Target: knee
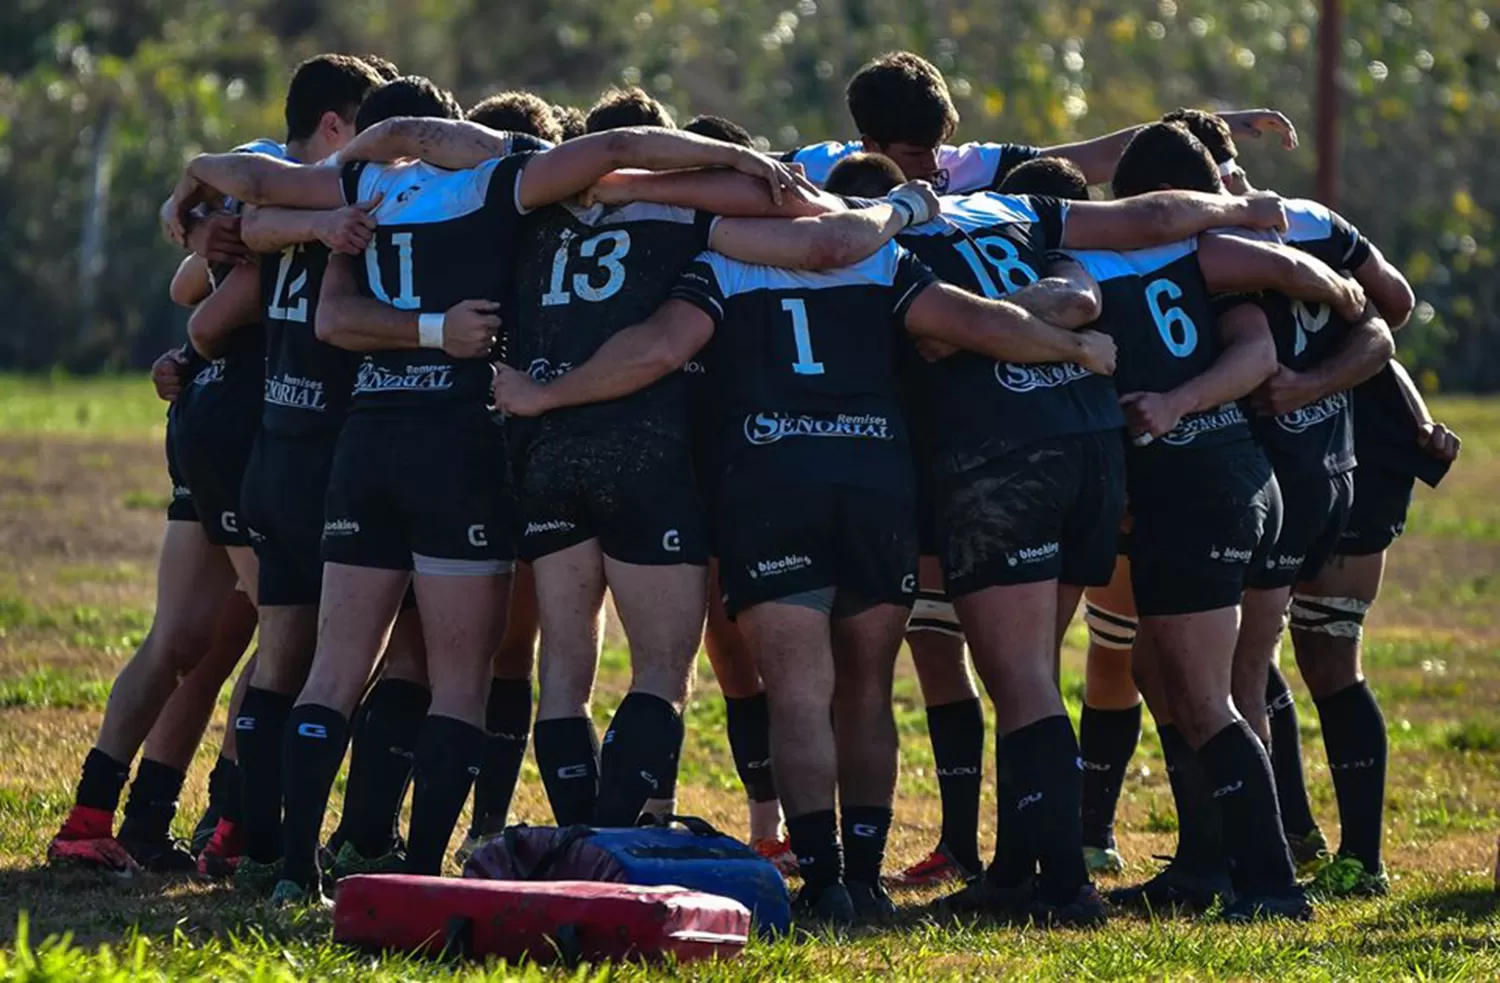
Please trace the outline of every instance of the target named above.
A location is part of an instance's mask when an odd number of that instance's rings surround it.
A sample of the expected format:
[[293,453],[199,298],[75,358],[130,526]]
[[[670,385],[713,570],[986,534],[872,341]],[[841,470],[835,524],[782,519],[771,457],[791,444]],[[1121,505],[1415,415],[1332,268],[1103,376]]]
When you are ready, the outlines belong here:
[[1088,630],[1091,648],[1090,665],[1094,662],[1092,652],[1096,649],[1113,655],[1117,654],[1125,658],[1120,661],[1128,661],[1128,656],[1134,646],[1140,619],[1135,615],[1111,610],[1091,600],[1085,600],[1085,623]]
[[207,625],[170,627],[163,631],[154,626],[148,638],[154,661],[161,669],[179,679],[191,672],[211,648],[213,641],[213,630]]

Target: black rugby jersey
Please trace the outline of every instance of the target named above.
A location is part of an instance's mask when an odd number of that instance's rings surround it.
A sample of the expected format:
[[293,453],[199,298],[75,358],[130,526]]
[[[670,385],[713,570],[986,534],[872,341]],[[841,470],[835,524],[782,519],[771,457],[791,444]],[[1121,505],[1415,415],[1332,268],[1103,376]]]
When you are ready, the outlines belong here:
[[[996,189],[1017,166],[1043,155],[1043,150],[1038,147],[1005,143],[967,143],[959,146],[944,145],[938,148],[936,172],[926,178],[940,194],[957,194]],[[801,164],[809,180],[820,186],[825,183],[831,170],[840,160],[865,150],[861,142],[835,142],[813,144],[782,153],[781,158],[784,162]]]
[[[379,224],[355,275],[362,293],[400,309],[440,315],[464,299],[503,300],[508,289],[517,231],[524,212],[518,200],[519,179],[530,152],[493,159],[472,170],[448,171],[420,162],[385,164],[352,162],[343,166],[344,196],[349,203],[366,200],[383,191],[384,198],[374,214]],[[493,374],[487,358],[454,359],[438,348],[367,352],[356,368],[352,410],[489,405]]]
[[[1207,371],[1220,355],[1214,308],[1197,259],[1197,238],[1148,249],[1121,252],[1085,251],[1070,253],[1099,283],[1103,300],[1103,314],[1093,327],[1111,334],[1119,351],[1114,382],[1118,393],[1166,392]],[[1185,416],[1173,430],[1136,453],[1160,454],[1169,449],[1210,447],[1252,439],[1248,423],[1238,403],[1230,402],[1219,407]]]
[[[506,361],[545,384],[588,360],[609,337],[649,317],[668,297],[685,267],[707,248],[714,215],[646,202],[617,206],[596,205],[587,209],[563,203],[540,209],[525,221],[513,287],[513,302],[508,313]],[[687,440],[687,395],[683,374],[675,372],[653,385],[619,400],[555,411],[522,426],[528,435],[579,434],[629,427]]]
[[[1022,364],[1002,362],[975,353],[959,352],[926,367],[932,378],[924,387],[932,396],[932,437],[938,466],[953,472],[975,466],[991,457],[1042,439],[1120,428],[1124,423],[1112,382],[1073,363]],[[987,192],[942,198],[942,216],[903,233],[897,239],[946,282],[991,299],[1000,299],[1037,281],[1044,272],[1047,252],[1061,246],[1068,205],[1054,198],[1006,196]]]
[[350,401],[358,355],[320,341],[315,334],[316,311],[329,251],[319,242],[292,245],[278,254],[261,256],[261,285],[267,348],[263,426],[270,432],[299,435],[334,432],[341,427]]
[[913,470],[895,374],[896,340],[911,302],[936,279],[910,252],[891,242],[863,262],[835,272],[807,273],[741,263],[715,253],[704,253],[683,274],[671,296],[693,303],[713,319],[716,329],[711,353],[715,365],[724,368],[713,377],[713,440],[717,470],[723,473],[742,465],[782,471],[799,479],[869,487],[909,489]]

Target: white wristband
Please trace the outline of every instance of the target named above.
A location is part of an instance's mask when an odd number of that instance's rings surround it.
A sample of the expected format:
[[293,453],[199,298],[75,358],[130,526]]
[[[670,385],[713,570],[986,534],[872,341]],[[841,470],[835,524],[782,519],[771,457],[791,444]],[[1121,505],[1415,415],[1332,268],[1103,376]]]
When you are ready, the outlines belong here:
[[419,335],[419,344],[421,348],[442,349],[444,340],[444,325],[445,315],[436,313],[424,313],[419,315],[418,323]]

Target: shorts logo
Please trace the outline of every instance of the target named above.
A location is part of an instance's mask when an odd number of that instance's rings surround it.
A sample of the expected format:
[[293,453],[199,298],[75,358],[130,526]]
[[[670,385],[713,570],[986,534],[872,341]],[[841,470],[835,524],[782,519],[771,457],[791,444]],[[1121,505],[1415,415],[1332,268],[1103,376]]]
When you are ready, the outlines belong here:
[[804,555],[790,554],[775,560],[759,560],[752,566],[747,567],[747,571],[751,579],[775,576],[808,568],[812,563],[811,558]]
[[557,778],[565,780],[569,780],[587,778],[589,773],[589,767],[585,764],[576,764],[578,765],[565,766],[557,769]]
[[1057,556],[1060,550],[1060,543],[1053,541],[1037,547],[1023,548],[1014,553],[1007,554],[1007,566],[1014,567],[1044,562]]
[[1349,407],[1349,398],[1347,392],[1337,392],[1328,395],[1313,403],[1277,417],[1277,424],[1282,430],[1296,434],[1302,433],[1338,416]]
[[1020,365],[1009,363],[997,362],[994,371],[997,382],[1004,388],[1014,393],[1026,393],[1041,389],[1049,389],[1059,387],[1093,375],[1089,371],[1072,362],[1034,365]]
[[744,422],[744,436],[751,445],[768,445],[789,437],[820,437],[889,440],[893,439],[889,421],[885,416],[839,414],[835,416],[768,412],[749,415]]
[[687,374],[694,375],[706,375],[706,369],[703,363],[695,359],[687,361],[682,367],[682,371]]
[[1209,558],[1215,560],[1221,560],[1226,563],[1245,563],[1251,560],[1253,551],[1249,549],[1242,549],[1231,547],[1214,547],[1210,549]]
[[406,365],[397,369],[377,364],[367,356],[359,368],[353,392],[360,393],[443,391],[453,387],[452,366],[444,363]]
[[1300,569],[1305,561],[1305,555],[1293,556],[1282,554],[1273,559],[1269,557],[1266,562],[1267,568],[1274,568],[1284,570],[1293,570]]
[[914,574],[909,573],[903,576],[900,586],[900,590],[902,594],[914,594],[916,591],[916,578]]
[[489,545],[487,538],[485,526],[482,524],[474,524],[468,527],[467,533],[467,537],[470,544],[477,547],[485,547]]
[[226,532],[233,533],[238,533],[239,529],[237,515],[235,512],[226,510],[222,512],[220,518],[221,526]]
[[1185,446],[1202,434],[1218,431],[1245,424],[1246,420],[1237,403],[1226,403],[1214,410],[1190,415],[1182,419],[1175,428],[1160,439],[1163,443],[1174,446]]
[[191,385],[201,387],[220,382],[224,376],[225,368],[225,359],[217,358],[207,364],[193,378]]
[[264,390],[264,399],[267,404],[316,412],[324,412],[326,408],[322,381],[283,375],[278,378],[266,378]]
[[663,535],[661,544],[664,551],[678,553],[682,552],[681,537],[679,531],[675,529],[670,529]]
[[523,535],[530,536],[554,532],[567,532],[575,529],[575,524],[565,520],[549,520],[540,522],[528,522]]
[[349,519],[336,519],[325,522],[323,529],[323,535],[332,537],[353,535],[359,533],[361,529],[360,525],[357,521]]
[[545,383],[555,380],[570,371],[573,366],[570,362],[561,362],[554,366],[550,361],[544,358],[538,358],[532,360],[527,369],[527,373],[534,382]]
[[312,739],[323,740],[327,738],[327,730],[323,725],[312,723],[303,723],[298,726],[297,732],[298,736]]
[[172,490],[172,496],[174,500],[192,499],[192,495],[191,490],[183,486],[174,486]]

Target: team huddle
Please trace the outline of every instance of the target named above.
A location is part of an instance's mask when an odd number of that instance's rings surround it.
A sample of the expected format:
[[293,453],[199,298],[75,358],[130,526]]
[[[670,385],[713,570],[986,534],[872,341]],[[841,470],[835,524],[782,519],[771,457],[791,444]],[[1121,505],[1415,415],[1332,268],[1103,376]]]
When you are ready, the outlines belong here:
[[[1392,354],[1414,299],[1405,279],[1353,225],[1321,204],[1252,190],[1235,139],[1296,136],[1280,113],[1175,111],[1160,121],[1063,147],[951,142],[959,119],[937,68],[904,51],[871,61],[847,87],[857,140],[765,155],[733,121],[701,116],[682,128],[644,91],[610,89],[587,114],[510,91],[463,111],[449,93],[378,58],[323,54],[298,66],[286,95],[287,139],[194,157],[161,212],[166,235],[187,249],[171,297],[191,310],[188,345],[157,360],[173,486],[151,633],[120,675],[50,859],[120,870],[194,871],[283,904],[321,902],[327,883],[354,872],[440,873],[462,810],[474,798],[460,859],[502,832],[529,743],[557,825],[626,826],[671,813],[697,651],[705,645],[720,686],[755,849],[801,883],[794,910],[809,923],[885,922],[899,911],[887,887],[959,882],[938,911],[1064,926],[1103,923],[1112,905],[1221,910],[1231,920],[1310,917],[1310,896],[1381,892],[1386,727],[1359,665],[1361,628],[1418,479],[1435,486],[1459,452]],[[942,800],[942,837],[930,856],[902,871],[883,870],[899,765],[892,687],[901,643],[909,644],[923,691]],[[1091,877],[1123,869],[1112,824],[1146,703],[1160,733],[1180,825],[1175,858],[1146,883],[1100,895]],[[1289,619],[1297,663],[1320,714],[1342,830],[1333,856],[1308,807],[1295,709],[1276,658]],[[258,629],[258,647],[236,686],[206,812],[190,847],[169,837],[186,771],[224,685]],[[601,739],[590,718],[607,591],[629,648],[632,680]],[[1090,638],[1085,710],[1076,736],[1058,686],[1061,638],[1083,601]],[[969,659],[995,708],[996,848],[987,865],[977,846],[986,726]],[[320,843],[326,805],[347,751],[351,757],[339,829]],[[142,754],[117,833],[113,822],[137,753]]]

